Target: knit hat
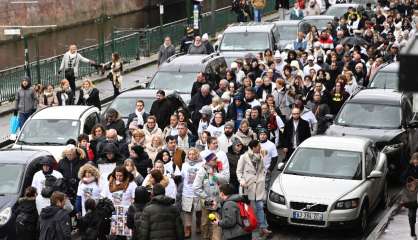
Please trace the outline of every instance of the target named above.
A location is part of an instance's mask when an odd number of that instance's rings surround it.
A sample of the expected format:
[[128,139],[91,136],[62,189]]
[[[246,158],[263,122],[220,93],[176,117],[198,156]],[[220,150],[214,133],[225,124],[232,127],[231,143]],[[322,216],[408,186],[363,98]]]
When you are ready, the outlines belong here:
[[242,144],[241,140],[237,137],[233,137],[231,140],[232,144],[232,146],[235,146],[239,144]]
[[259,128],[258,130],[258,134],[265,133],[267,134],[268,132],[266,128]]
[[237,100],[243,101],[243,96],[240,94],[236,94],[234,97],[234,101]]
[[208,154],[205,158],[206,162],[213,161],[211,160],[216,160],[217,158],[216,154],[212,153]]
[[225,123],[224,128],[230,127],[230,128],[234,129],[234,122],[233,121],[229,121]]

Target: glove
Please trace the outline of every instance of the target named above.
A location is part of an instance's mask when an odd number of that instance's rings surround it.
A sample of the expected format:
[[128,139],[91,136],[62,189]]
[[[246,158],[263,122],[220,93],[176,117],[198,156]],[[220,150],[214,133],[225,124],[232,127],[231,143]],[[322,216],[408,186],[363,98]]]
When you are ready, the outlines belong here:
[[14,110],[13,115],[16,116],[17,116],[18,112],[18,110]]

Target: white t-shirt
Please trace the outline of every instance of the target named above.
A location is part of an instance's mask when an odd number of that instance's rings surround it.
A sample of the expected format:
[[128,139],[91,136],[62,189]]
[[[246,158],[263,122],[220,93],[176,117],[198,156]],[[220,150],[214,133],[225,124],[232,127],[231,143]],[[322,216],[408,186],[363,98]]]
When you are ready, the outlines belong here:
[[183,164],[181,173],[183,180],[183,193],[182,191],[183,196],[188,197],[196,197],[195,192],[194,194],[193,184],[198,171],[205,163],[205,161],[202,161],[195,163],[192,166],[188,161]]
[[271,161],[271,159],[278,156],[277,148],[276,148],[275,144],[268,140],[266,142],[262,143],[260,143],[261,148],[266,150],[267,151],[267,155],[263,157],[264,165],[266,172],[269,167],[270,167]]
[[[46,179],[44,174],[41,169],[40,171],[36,172],[34,175],[31,186],[36,188],[38,196],[39,195],[40,195],[43,188],[44,188]],[[62,174],[60,172],[53,170],[51,174],[53,176],[57,178],[57,179],[62,178],[63,178]]]
[[89,199],[93,199],[97,201],[101,196],[101,191],[97,182],[93,182],[86,184],[81,181],[80,181],[77,192],[77,196],[79,196],[81,197],[82,207],[82,215],[83,217],[86,213],[85,208],[85,201]]
[[112,201],[114,205],[118,205],[129,206],[133,203],[135,195],[135,190],[137,186],[135,182],[133,181],[131,182],[130,182],[126,190],[124,191],[122,190],[111,193],[109,189],[109,185],[103,189],[102,196],[108,198]]
[[[165,189],[165,196],[175,199],[176,199],[177,191],[176,185],[174,181],[169,175],[164,175],[167,176],[169,179],[169,183]],[[150,174],[148,174],[145,178],[142,184],[142,186],[147,187],[147,183],[149,182]]]

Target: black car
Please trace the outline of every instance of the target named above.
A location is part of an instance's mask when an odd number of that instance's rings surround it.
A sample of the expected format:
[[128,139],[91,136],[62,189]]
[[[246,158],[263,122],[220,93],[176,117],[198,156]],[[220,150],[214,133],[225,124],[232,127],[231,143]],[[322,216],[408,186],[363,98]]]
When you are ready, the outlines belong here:
[[408,163],[411,154],[417,151],[418,137],[418,116],[413,111],[410,94],[401,93],[393,90],[375,89],[364,89],[353,95],[343,106],[334,120],[334,124],[332,124],[325,134],[335,136],[361,136],[373,139],[378,149],[386,153],[392,176],[397,176]]
[[32,184],[32,179],[34,174],[41,169],[39,162],[41,158],[46,157],[50,158],[56,165],[55,159],[53,158],[51,154],[45,151],[33,150],[24,150],[17,149],[13,150],[6,150],[0,151],[0,183],[1,181],[0,190],[0,239],[15,239],[15,219],[14,212],[18,199],[24,195],[24,190]]

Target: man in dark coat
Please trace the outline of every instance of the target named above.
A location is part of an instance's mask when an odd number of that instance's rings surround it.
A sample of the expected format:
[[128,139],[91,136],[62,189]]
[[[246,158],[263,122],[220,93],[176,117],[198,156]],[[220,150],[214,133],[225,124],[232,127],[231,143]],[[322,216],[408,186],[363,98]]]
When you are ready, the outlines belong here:
[[143,126],[146,122],[149,115],[149,113],[145,112],[144,107],[144,101],[142,100],[138,100],[137,99],[135,112],[132,113],[128,115],[128,120],[126,126],[126,128],[130,129],[129,128],[130,123],[135,120],[137,121],[137,125],[141,130],[143,127]]
[[205,84],[201,87],[200,91],[193,96],[189,104],[189,110],[192,114],[192,121],[197,125],[201,117],[201,115],[199,111],[203,106],[211,104],[212,100],[212,96],[210,94],[210,88],[209,84]]
[[239,138],[233,136],[232,140],[232,144],[229,148],[228,146],[228,151],[226,155],[228,159],[230,171],[230,183],[233,187],[234,189],[234,193],[238,193],[239,191],[239,182],[237,177],[236,172],[238,161],[242,154],[243,154],[247,151],[247,147],[242,144]]
[[243,96],[239,94],[234,96],[234,99],[232,104],[228,106],[228,112],[227,110],[226,120],[228,121],[233,120],[235,124],[235,129],[238,129],[241,122],[245,117],[245,114],[246,110],[251,108],[251,106],[245,102]]
[[190,47],[193,42],[194,37],[194,32],[193,28],[187,27],[186,30],[186,34],[182,39],[181,41],[180,52],[186,54],[188,51]]
[[311,136],[311,132],[310,130],[309,123],[300,117],[301,111],[298,107],[294,107],[291,114],[292,116],[285,124],[283,135],[283,144],[284,146],[283,151],[286,155],[285,158],[286,162],[298,145]]
[[199,72],[196,77],[196,81],[193,83],[191,93],[191,97],[192,97],[197,93],[199,93],[201,87],[205,84],[209,84],[206,78],[206,76],[203,72]]
[[173,105],[170,101],[170,100],[166,98],[166,93],[162,90],[158,90],[156,96],[157,99],[154,101],[151,107],[150,114],[151,115],[155,116],[157,119],[158,126],[162,129],[169,125],[169,121],[170,117],[174,112],[177,109],[174,109]]
[[116,130],[118,135],[124,138],[125,136],[125,125],[123,120],[121,119],[118,111],[112,108],[110,108],[107,112],[104,120],[102,123],[106,129],[107,130],[111,129],[115,129]]
[[135,165],[137,170],[144,178],[148,175],[148,171],[153,167],[152,162],[148,155],[144,150],[144,147],[143,147],[139,145],[132,146],[130,156],[130,157],[133,161]]
[[107,143],[103,143],[103,147],[101,153],[101,157],[98,159],[97,164],[103,164],[116,163],[117,166],[122,165],[124,160],[124,158],[120,155],[118,147],[116,144],[117,143],[109,142]]
[[70,217],[69,212],[63,209],[65,202],[65,194],[60,192],[55,191],[52,195],[50,200],[52,205],[42,209],[40,216],[40,235],[39,240],[71,240],[71,228]]
[[144,240],[184,240],[184,232],[183,223],[180,214],[179,210],[173,205],[175,200],[169,197],[165,196],[165,188],[159,183],[153,186],[153,197],[149,205],[145,207],[143,211],[142,216],[140,223],[140,228],[137,232],[138,236],[137,239]]
[[158,54],[158,66],[160,66],[162,64],[169,58],[175,54],[175,47],[176,46],[172,45],[171,38],[167,36],[166,38],[165,36],[164,42],[160,47]]
[[137,238],[138,236],[137,231],[142,228],[141,227],[141,219],[143,211],[146,206],[146,205],[150,200],[150,194],[148,190],[144,187],[142,186],[138,186],[135,190],[135,194],[134,203],[130,205],[127,215],[127,224],[128,228],[132,229],[133,233],[132,232],[133,240],[138,240]]

